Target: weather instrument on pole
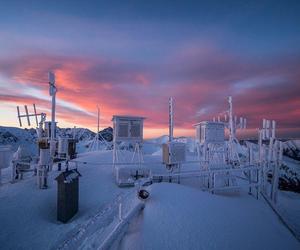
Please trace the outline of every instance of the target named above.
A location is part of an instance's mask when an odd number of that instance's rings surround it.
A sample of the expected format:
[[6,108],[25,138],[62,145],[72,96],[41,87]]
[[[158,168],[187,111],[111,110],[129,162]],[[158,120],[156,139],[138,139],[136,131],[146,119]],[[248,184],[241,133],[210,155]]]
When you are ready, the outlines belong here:
[[26,114],[21,114],[19,105],[18,107],[17,105],[17,116],[19,120],[19,124],[21,128],[22,126],[22,118],[27,118],[27,122],[28,126],[31,126],[30,117],[35,117],[36,127],[40,126],[39,125],[38,118],[39,115],[41,117],[41,121],[43,121],[45,119],[46,115],[45,113],[37,113],[36,109],[36,105],[34,103],[33,105],[34,113],[29,113],[27,105],[24,105],[25,113]]
[[168,142],[163,144],[162,147],[162,152],[163,152],[162,156],[162,160],[165,165],[166,165],[167,169],[171,169],[174,167],[180,167],[180,164],[186,160],[186,144],[181,142],[174,141],[174,135],[173,137],[174,127],[174,104],[173,99],[171,96],[169,99],[169,140]]

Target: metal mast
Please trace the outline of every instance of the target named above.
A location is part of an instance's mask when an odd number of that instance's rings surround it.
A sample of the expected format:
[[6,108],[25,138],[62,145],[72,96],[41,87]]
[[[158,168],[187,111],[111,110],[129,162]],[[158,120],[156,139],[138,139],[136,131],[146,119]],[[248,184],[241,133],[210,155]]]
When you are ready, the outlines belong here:
[[174,123],[173,119],[174,119],[173,115],[174,117],[173,108],[173,99],[171,96],[169,99],[169,142],[172,142],[173,140],[173,135]]
[[57,89],[55,85],[55,74],[53,72],[49,72],[49,93],[52,98],[51,121],[51,141],[53,141],[55,137],[55,115],[56,99],[56,95]]
[[229,107],[229,133],[230,131],[229,136],[229,140],[232,141],[233,141],[234,137],[234,133],[233,118],[233,114],[232,101],[232,97],[230,96],[228,97]]

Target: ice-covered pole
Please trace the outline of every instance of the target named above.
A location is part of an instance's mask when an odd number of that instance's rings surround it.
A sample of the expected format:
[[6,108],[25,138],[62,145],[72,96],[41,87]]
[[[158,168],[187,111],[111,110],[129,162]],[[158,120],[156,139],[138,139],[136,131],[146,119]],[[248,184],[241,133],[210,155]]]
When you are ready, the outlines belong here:
[[233,114],[232,101],[232,97],[230,96],[228,97],[229,109],[229,129],[230,133],[229,134],[229,140],[232,141],[234,136],[233,133],[234,133],[233,122]]
[[173,141],[173,134],[174,124],[173,117],[174,119],[173,115],[174,117],[173,108],[173,99],[171,96],[169,99],[169,142]]
[[276,123],[273,119],[272,121],[272,137],[275,138],[275,135]]
[[49,72],[49,93],[52,98],[52,102],[51,117],[51,141],[53,141],[55,137],[55,117],[56,99],[56,95],[57,89],[55,85],[55,74],[53,72]]
[[[53,72],[49,72],[49,93],[52,98],[51,118],[51,130],[50,128],[51,133],[50,138],[50,153],[52,157],[54,157],[56,149],[56,140],[55,142],[56,134],[56,128],[55,117],[56,99],[56,95],[57,89],[55,85],[55,75]],[[52,168],[52,164],[50,168],[51,170]]]

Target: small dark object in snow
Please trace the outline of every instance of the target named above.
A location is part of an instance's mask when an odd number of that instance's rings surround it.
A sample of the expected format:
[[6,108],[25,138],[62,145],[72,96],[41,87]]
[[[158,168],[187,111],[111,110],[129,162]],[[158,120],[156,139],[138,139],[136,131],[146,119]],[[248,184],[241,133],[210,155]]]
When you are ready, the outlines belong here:
[[139,190],[138,194],[138,198],[142,200],[144,200],[148,199],[148,198],[150,194],[147,190],[146,190],[143,189]]
[[58,184],[57,189],[57,220],[58,220],[64,223],[68,222],[77,212],[78,211],[79,189],[79,177],[82,175],[76,170],[78,169],[71,169],[73,170],[68,170],[63,172],[59,175],[57,176],[55,180],[56,180]]

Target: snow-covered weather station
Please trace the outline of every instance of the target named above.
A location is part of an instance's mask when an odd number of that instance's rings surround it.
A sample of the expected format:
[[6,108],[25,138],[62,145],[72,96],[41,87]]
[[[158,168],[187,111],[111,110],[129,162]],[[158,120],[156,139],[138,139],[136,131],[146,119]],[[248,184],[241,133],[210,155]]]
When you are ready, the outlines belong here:
[[300,0],[265,0],[237,1],[215,0],[211,1],[179,0],[144,1],[140,0],[106,1],[102,0],[80,1],[2,0],[0,16],[0,250],[300,250]]
[[37,113],[36,105],[33,104],[34,113],[29,113],[27,105],[25,105],[25,114],[21,114],[19,106],[17,107],[17,111],[20,127],[22,127],[22,119],[26,118],[28,126],[31,126],[31,117],[35,118],[37,136],[38,152],[38,156],[33,158],[23,154],[25,150],[20,147],[13,157],[12,165],[12,182],[22,179],[24,172],[33,172],[37,177],[37,186],[41,189],[46,189],[48,186],[48,173],[52,170],[54,162],[73,159],[76,157],[76,140],[73,138],[58,138],[57,132],[56,111],[56,95],[57,91],[55,75],[53,72],[49,72],[48,76],[49,82],[49,94],[51,97],[51,121],[46,121],[46,113]]
[[169,98],[169,138],[168,142],[164,143],[162,146],[162,150],[163,162],[166,166],[166,168],[170,170],[177,169],[180,171],[181,163],[185,162],[186,158],[186,144],[178,141],[174,140],[174,134],[173,136],[174,130],[174,102],[173,97]]
[[197,124],[195,124],[196,130],[196,140],[201,143],[207,142],[208,143],[224,143],[225,141],[225,128],[224,123],[218,122],[209,121],[205,121]]
[[[149,177],[150,173],[149,169],[142,167],[143,159],[142,147],[143,145],[143,131],[144,117],[132,116],[120,116],[116,115],[112,117],[113,125],[113,164],[114,172],[116,176],[116,181],[119,186],[130,186],[134,185],[135,181],[140,178]],[[133,155],[127,153],[128,150],[133,152]]]
[[[242,228],[245,224],[250,225],[249,235],[257,234],[256,238],[260,238],[262,233],[272,230],[277,232],[265,217],[271,211],[280,216],[277,205],[280,192],[278,188],[282,183],[281,173],[284,160],[283,155],[284,143],[276,137],[276,121],[264,119],[258,133],[257,144],[247,140],[243,143],[238,139],[238,130],[246,130],[246,118],[234,115],[232,98],[228,97],[228,109],[211,120],[202,121],[195,124],[195,134],[194,138],[174,136],[174,99],[170,98],[168,102],[169,134],[153,139],[144,139],[144,117],[117,115],[112,117],[113,127],[109,129],[111,141],[105,141],[107,147],[99,147],[99,138],[105,140],[99,132],[99,107],[97,133],[82,142],[81,149],[90,147],[94,150],[81,151],[78,155],[76,149],[75,129],[72,137],[61,136],[53,114],[51,121],[46,121],[46,113],[38,113],[34,104],[34,113],[30,113],[25,105],[25,115],[21,114],[18,106],[18,116],[21,127],[23,118],[26,118],[29,126],[31,117],[35,118],[37,130],[38,156],[29,156],[21,145],[13,155],[10,147],[0,147],[0,168],[6,180],[8,169],[12,171],[12,183],[20,182],[14,186],[13,193],[28,211],[33,210],[32,215],[41,225],[50,230],[38,232],[45,238],[57,238],[58,233],[63,236],[56,242],[51,242],[51,248],[58,249],[94,248],[101,249],[122,248],[123,244],[132,244],[131,232],[141,228],[141,224],[154,220],[161,221],[166,218],[170,221],[164,227],[167,231],[174,220],[174,216],[168,216],[171,209],[173,215],[188,212],[193,216],[187,216],[188,222],[179,218],[180,224],[193,225],[197,233],[194,240],[198,240],[199,234],[197,221],[201,221],[203,214],[209,214],[206,226],[212,225],[223,234],[222,228],[215,220],[216,216],[226,221],[229,226],[238,213],[248,213],[259,218],[264,227],[260,232],[256,232],[257,224],[247,221],[242,221]],[[63,228],[48,220],[37,220],[40,213],[40,207],[58,221],[66,223]],[[42,195],[32,195],[32,182],[25,175],[31,171],[40,189],[46,189]],[[19,213],[14,206],[9,206],[18,220],[22,220],[25,213]],[[27,225],[31,231],[42,227],[33,219],[32,225]],[[52,91],[52,113],[55,114],[55,91]],[[48,211],[57,202],[57,217]],[[61,173],[58,165],[65,162],[66,170]],[[37,205],[28,207],[26,201],[33,199]],[[15,192],[18,185],[25,188],[27,192]],[[222,208],[231,213],[228,217],[224,215]],[[210,236],[208,231],[200,229],[207,235],[201,241]],[[55,179],[57,183],[57,189],[51,187]],[[79,201],[83,203],[84,209],[80,210]],[[265,200],[272,209],[261,203]],[[148,206],[143,216],[137,217]],[[141,249],[139,243],[132,249]],[[9,189],[6,181],[4,192]],[[80,190],[79,179],[83,186]],[[55,81],[48,86],[55,86]],[[231,230],[239,232],[232,226]],[[27,181],[19,181],[24,177]],[[139,235],[145,233],[140,230]],[[54,79],[51,75],[50,82]],[[57,192],[56,200],[54,192]],[[147,202],[153,198],[153,202]]]

